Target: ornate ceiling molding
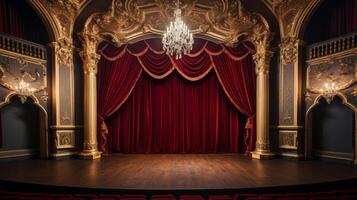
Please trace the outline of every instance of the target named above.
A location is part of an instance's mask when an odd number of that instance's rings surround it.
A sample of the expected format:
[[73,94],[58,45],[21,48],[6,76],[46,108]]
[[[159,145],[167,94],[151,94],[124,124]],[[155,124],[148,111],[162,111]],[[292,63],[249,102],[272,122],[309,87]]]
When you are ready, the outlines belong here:
[[[96,35],[100,41],[106,40],[110,40],[118,46],[125,43],[132,42],[140,38],[163,34],[166,27],[173,18],[173,11],[175,7],[173,1],[167,0],[113,0],[107,11],[102,13],[95,13],[90,16],[85,24],[84,33]],[[243,6],[240,0],[218,0],[214,1],[204,0],[184,0],[181,5],[183,12],[183,19],[190,29],[196,35],[211,38],[221,43],[232,46],[239,41],[245,39],[250,39],[246,37],[258,33],[269,32],[269,26],[264,17],[260,14],[246,11]]]

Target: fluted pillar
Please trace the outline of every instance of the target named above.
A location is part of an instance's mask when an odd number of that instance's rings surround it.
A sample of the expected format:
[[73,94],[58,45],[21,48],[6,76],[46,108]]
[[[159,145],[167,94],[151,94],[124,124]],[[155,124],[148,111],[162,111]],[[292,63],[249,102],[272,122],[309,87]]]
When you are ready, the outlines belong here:
[[273,53],[269,50],[271,38],[270,32],[264,31],[255,34],[252,40],[256,47],[256,52],[253,56],[256,66],[256,130],[256,144],[255,151],[252,152],[252,158],[259,159],[269,159],[275,156],[271,151],[270,144],[270,138],[269,131],[270,127],[269,112],[269,73],[270,63]]
[[100,55],[96,53],[96,51],[98,40],[93,36],[83,31],[80,35],[83,43],[83,49],[80,53],[83,62],[84,82],[84,106],[83,110],[84,116],[84,126],[83,145],[83,149],[81,153],[79,153],[80,158],[87,159],[97,159],[101,157],[101,152],[98,151],[97,136],[97,87],[96,85],[97,65],[100,58]]

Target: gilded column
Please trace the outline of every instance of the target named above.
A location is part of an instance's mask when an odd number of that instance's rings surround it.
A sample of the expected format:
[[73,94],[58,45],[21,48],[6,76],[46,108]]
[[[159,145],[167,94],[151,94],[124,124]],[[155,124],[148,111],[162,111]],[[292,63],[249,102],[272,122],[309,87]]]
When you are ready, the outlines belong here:
[[253,42],[256,47],[256,52],[253,56],[256,66],[256,93],[257,100],[256,105],[256,144],[255,151],[252,152],[252,158],[259,159],[269,159],[275,156],[271,151],[269,129],[270,129],[269,110],[269,74],[270,62],[273,55],[273,52],[269,50],[271,38],[271,33],[267,31],[256,33],[253,37]]
[[100,58],[100,55],[96,53],[98,41],[96,37],[86,32],[82,32],[80,35],[82,40],[83,49],[80,53],[83,62],[84,82],[84,106],[83,110],[84,114],[84,130],[83,145],[83,149],[81,153],[79,153],[80,158],[87,159],[97,159],[101,157],[101,152],[98,151],[97,136],[97,87],[96,85],[97,65]]
[[278,136],[278,143],[279,151],[282,156],[293,157],[298,158],[303,156],[299,151],[302,138],[302,131],[300,111],[301,97],[301,64],[299,61],[299,51],[302,45],[302,41],[293,36],[288,36],[283,38],[280,47],[279,91],[279,123],[276,128]]

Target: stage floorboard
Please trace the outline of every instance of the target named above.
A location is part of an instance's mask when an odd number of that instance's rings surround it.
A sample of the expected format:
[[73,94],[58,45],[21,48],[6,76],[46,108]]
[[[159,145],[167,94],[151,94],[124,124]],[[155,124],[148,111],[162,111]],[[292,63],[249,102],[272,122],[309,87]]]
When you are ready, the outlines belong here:
[[136,189],[140,190],[183,189],[235,189],[282,186],[299,185],[343,180],[357,178],[357,168],[352,165],[312,161],[298,161],[277,159],[273,160],[255,160],[236,154],[150,154],[146,155],[138,154],[117,154],[103,157],[99,160],[92,161],[75,159],[59,160],[32,160],[4,162],[0,163],[0,180],[46,185],[104,189]]

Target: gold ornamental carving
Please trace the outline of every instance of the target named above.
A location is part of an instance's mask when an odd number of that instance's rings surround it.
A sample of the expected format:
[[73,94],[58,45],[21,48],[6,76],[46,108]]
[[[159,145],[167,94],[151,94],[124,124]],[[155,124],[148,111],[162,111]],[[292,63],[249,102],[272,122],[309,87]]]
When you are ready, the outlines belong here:
[[66,66],[72,66],[73,58],[73,49],[74,47],[71,41],[66,38],[61,38],[63,39],[59,39],[56,43],[55,41],[52,45],[54,47],[56,59],[58,64],[62,64]]
[[48,11],[55,18],[56,24],[60,31],[60,38],[65,37],[70,40],[76,16],[79,14],[80,9],[84,4],[87,1],[83,0],[40,0],[41,3]]
[[57,149],[74,148],[75,146],[75,133],[71,130],[59,130],[61,131],[57,131],[56,134],[55,140],[56,146]]
[[[175,8],[174,1],[162,0],[133,0],[129,1],[119,0],[112,0],[112,3],[106,12],[92,14],[85,24],[84,30],[98,36],[99,42],[105,40],[109,40],[119,46],[125,43],[132,42],[140,38],[150,37],[163,34],[167,25],[173,18],[173,11]],[[261,31],[269,31],[269,25],[263,16],[258,13],[249,12],[244,9],[244,6],[240,0],[227,1],[227,0],[208,1],[204,0],[196,0],[192,1],[186,0],[181,3],[183,14],[182,18],[191,30],[193,34],[211,38],[216,41],[233,47],[237,42],[247,39],[247,36],[254,34],[254,31],[258,26]]]
[[83,150],[86,151],[96,151],[97,149],[97,143],[84,142],[83,145]]
[[272,34],[268,31],[263,31],[259,29],[255,29],[255,34],[252,35],[250,40],[252,41],[256,48],[256,52],[253,56],[254,61],[256,65],[256,74],[268,74],[269,72],[271,58],[273,57],[273,52],[269,50],[270,48],[270,43],[272,39]]
[[279,46],[280,46],[280,49],[282,61],[283,65],[287,65],[292,63],[296,61],[298,54],[298,48],[299,40],[293,37],[289,37],[288,35],[288,37],[284,38]]
[[337,90],[343,90],[348,88],[355,84],[357,80],[357,60],[356,62],[357,55],[353,54],[345,57],[330,59],[320,63],[314,64],[308,62],[307,72],[306,83],[307,90],[313,93],[321,93],[322,90],[325,89],[325,83],[334,83]]
[[305,10],[312,2],[313,1],[301,0],[264,0],[264,4],[265,2],[271,9],[277,18],[278,18],[281,35],[283,37],[293,36],[297,36],[295,32],[294,33],[294,29],[298,22],[297,22],[302,15]]
[[288,149],[297,149],[298,144],[297,139],[297,131],[287,131],[283,130],[285,131],[279,131],[279,148]]
[[256,149],[258,149],[260,151],[270,151],[270,144],[268,143],[256,143]]
[[85,74],[97,74],[97,65],[100,58],[100,55],[96,52],[97,50],[98,40],[97,36],[92,34],[85,31],[80,33],[79,34],[80,38],[82,42],[83,48],[83,49],[80,53],[81,58],[83,62],[83,70]]

